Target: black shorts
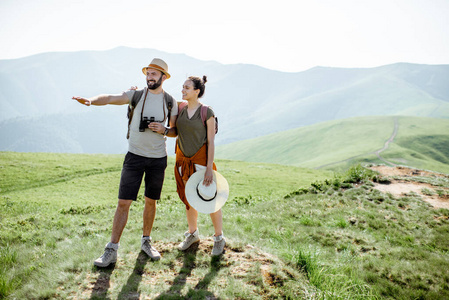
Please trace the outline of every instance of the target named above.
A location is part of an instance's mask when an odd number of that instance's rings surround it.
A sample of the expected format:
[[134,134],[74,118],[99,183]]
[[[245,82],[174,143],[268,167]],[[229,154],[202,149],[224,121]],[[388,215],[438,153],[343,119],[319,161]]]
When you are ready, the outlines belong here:
[[155,200],[159,200],[160,198],[162,188],[165,175],[165,170],[167,166],[167,157],[157,158],[149,158],[141,156],[128,152],[125,157],[122,170],[118,198],[126,200],[136,200],[144,173],[145,173],[145,191],[144,195],[149,198]]

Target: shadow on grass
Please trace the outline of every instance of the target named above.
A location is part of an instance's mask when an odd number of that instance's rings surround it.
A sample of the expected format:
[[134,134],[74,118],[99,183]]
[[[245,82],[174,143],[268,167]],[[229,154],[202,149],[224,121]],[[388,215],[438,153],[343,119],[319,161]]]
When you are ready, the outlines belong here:
[[90,299],[109,299],[106,295],[110,287],[110,279],[111,275],[115,268],[115,264],[111,264],[110,266],[104,268],[100,268],[95,266],[93,267],[92,271],[96,273],[100,273],[92,289],[92,291]]
[[[173,299],[176,297],[184,298],[181,295],[181,291],[186,284],[187,279],[191,274],[196,265],[196,257],[198,250],[198,242],[190,247],[184,254],[184,261],[179,273],[173,281],[172,285],[166,292],[159,295],[156,299]],[[211,267],[209,272],[205,276],[194,288],[189,290],[186,296],[189,299],[193,297],[195,298],[208,299],[219,299],[210,292],[206,290],[213,279],[218,273],[222,266],[221,261],[221,257],[213,257],[211,261]]]
[[206,274],[202,280],[198,282],[198,283],[193,290],[189,290],[188,295],[189,299],[190,298],[194,296],[201,296],[201,298],[214,299],[219,299],[210,292],[207,289],[211,282],[218,274],[221,268],[223,267],[221,259],[222,259],[222,256],[213,256],[211,259],[211,264],[209,272]]
[[142,275],[144,274],[144,269],[147,262],[150,259],[148,255],[142,251],[141,251],[137,257],[133,272],[129,277],[126,284],[122,288],[119,294],[117,299],[140,299],[140,293],[138,290],[139,285],[142,279]]
[[188,277],[191,275],[192,271],[195,267],[196,257],[198,250],[199,243],[194,243],[187,251],[183,252],[184,260],[183,265],[180,270],[178,275],[174,279],[172,284],[168,291],[159,295],[156,299],[169,299],[169,298],[173,299],[174,296],[180,296],[181,291],[185,285]]

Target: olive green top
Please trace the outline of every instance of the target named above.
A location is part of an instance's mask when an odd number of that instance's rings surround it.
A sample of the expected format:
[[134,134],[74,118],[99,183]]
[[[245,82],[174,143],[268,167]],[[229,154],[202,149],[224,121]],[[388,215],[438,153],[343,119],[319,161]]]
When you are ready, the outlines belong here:
[[[203,123],[201,116],[201,106],[199,106],[193,116],[189,119],[186,106],[178,113],[178,117],[176,123],[178,134],[178,145],[183,154],[187,157],[191,157],[197,153],[200,148],[207,142],[207,134],[206,127]],[[207,113],[207,120],[214,116],[213,110],[208,106]]]

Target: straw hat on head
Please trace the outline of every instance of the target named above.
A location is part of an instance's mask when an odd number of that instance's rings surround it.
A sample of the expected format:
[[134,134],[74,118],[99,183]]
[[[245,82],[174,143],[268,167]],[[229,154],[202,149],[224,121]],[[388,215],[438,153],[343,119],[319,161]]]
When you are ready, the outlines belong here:
[[200,170],[191,175],[185,186],[185,193],[188,203],[199,212],[207,214],[213,213],[219,210],[225,203],[229,195],[229,186],[227,181],[221,174],[216,171],[213,171],[213,182],[208,186],[203,185],[203,181],[206,170]]
[[154,58],[148,66],[141,69],[145,76],[146,74],[147,69],[155,69],[161,72],[167,76],[167,80],[168,79],[172,76],[168,73],[168,65],[163,60],[158,58]]

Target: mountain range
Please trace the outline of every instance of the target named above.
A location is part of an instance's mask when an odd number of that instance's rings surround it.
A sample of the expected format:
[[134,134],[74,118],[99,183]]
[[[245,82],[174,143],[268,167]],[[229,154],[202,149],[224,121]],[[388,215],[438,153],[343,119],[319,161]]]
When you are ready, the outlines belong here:
[[[302,72],[290,73],[271,70],[253,65],[240,64],[226,65],[213,61],[203,61],[181,54],[167,53],[152,49],[139,49],[120,47],[112,50],[44,53],[18,59],[0,60],[0,151],[94,153],[123,153],[127,150],[126,133],[126,106],[86,107],[72,100],[72,96],[92,96],[106,93],[115,94],[120,93],[132,86],[144,87],[145,77],[140,70],[155,57],[163,58],[168,64],[172,77],[164,83],[164,89],[173,95],[177,100],[181,100],[181,86],[189,75],[208,76],[203,102],[213,107],[219,121],[219,132],[216,138],[217,146],[329,121],[364,116],[411,116],[437,118],[449,118],[449,65],[425,65],[400,63],[372,68],[342,68],[316,67]],[[168,148],[171,155],[174,141],[170,139]]]

